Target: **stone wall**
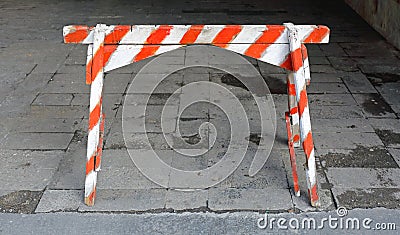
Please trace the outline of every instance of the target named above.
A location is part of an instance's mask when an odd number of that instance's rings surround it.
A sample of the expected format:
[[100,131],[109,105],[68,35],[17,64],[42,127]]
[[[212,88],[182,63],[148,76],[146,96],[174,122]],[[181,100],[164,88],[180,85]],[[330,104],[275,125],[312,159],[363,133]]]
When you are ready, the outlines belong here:
[[350,6],[362,17],[376,30],[386,38],[390,42],[400,50],[400,0],[344,0]]

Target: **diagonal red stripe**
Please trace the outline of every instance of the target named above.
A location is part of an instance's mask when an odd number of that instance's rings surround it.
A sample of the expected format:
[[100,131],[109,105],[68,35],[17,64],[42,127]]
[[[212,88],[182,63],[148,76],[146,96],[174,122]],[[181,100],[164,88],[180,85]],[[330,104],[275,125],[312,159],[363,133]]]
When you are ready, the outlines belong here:
[[300,116],[302,116],[305,108],[308,106],[308,101],[307,94],[305,89],[303,89],[300,93],[300,99],[298,103],[299,111]]
[[87,176],[90,172],[94,171],[95,161],[95,157],[93,154],[89,160],[88,162],[87,160],[86,167],[86,174]]
[[223,48],[227,47],[232,40],[241,32],[242,28],[242,26],[240,25],[226,25],[215,37],[212,42],[212,44],[226,44],[224,45],[218,45]]
[[104,40],[104,44],[108,44],[110,43],[114,44],[118,44],[126,34],[130,31],[130,27],[125,26],[121,25],[116,25],[111,33],[110,33],[106,35]]
[[318,43],[320,42],[329,34],[330,30],[325,26],[319,26],[319,27],[313,30],[310,34],[303,42],[304,43]]
[[87,26],[79,25],[74,26],[74,28],[75,31],[68,34],[64,36],[64,42],[67,43],[79,43],[83,41],[89,34],[90,28]]
[[160,46],[160,45],[165,38],[165,37],[169,35],[171,30],[174,26],[165,25],[161,25],[158,29],[154,30],[147,39],[145,43],[148,45],[144,45],[140,52],[137,54],[133,60],[133,62],[136,62],[147,58],[154,55]]
[[91,112],[90,111],[89,118],[89,130],[92,130],[93,128],[98,122],[100,118],[100,114],[101,106],[99,102]]
[[303,61],[308,58],[308,54],[306,46],[303,44],[301,44],[301,49],[302,53]]
[[288,87],[288,95],[296,96],[296,93],[295,84],[290,84],[286,87]]
[[203,29],[204,27],[204,25],[192,25],[189,29],[184,35],[180,41],[180,44],[190,44],[194,43]]
[[302,68],[303,64],[303,58],[301,48],[299,48],[292,52],[291,52],[290,56],[292,61],[292,67],[293,71],[298,71],[301,66]]
[[280,65],[280,67],[288,70],[292,70],[292,63],[290,53],[286,58],[284,62]]
[[262,35],[256,40],[254,44],[253,44],[246,50],[244,54],[246,55],[257,59],[261,57],[263,53],[271,44],[267,44],[263,42],[267,42],[272,43],[274,42],[280,37],[284,30],[284,27],[280,28],[274,28],[270,29],[267,25],[268,29],[264,30]]
[[310,156],[311,152],[314,148],[313,140],[312,138],[312,134],[313,133],[309,132],[306,137],[303,141],[303,148],[305,153],[307,157],[307,160]]

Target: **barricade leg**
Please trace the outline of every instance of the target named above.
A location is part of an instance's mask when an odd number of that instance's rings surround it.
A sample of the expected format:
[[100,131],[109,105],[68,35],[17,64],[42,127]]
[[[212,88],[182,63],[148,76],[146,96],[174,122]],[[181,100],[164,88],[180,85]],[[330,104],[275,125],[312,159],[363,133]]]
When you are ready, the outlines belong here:
[[299,120],[298,108],[297,104],[296,93],[294,81],[294,76],[293,72],[290,72],[287,77],[287,84],[288,104],[290,121],[290,125],[291,129],[293,146],[296,147],[300,147],[300,141]]
[[311,125],[309,107],[306,89],[307,83],[304,74],[304,67],[302,55],[301,42],[296,28],[291,24],[286,24],[288,29],[290,54],[294,73],[294,80],[298,105],[300,120],[300,134],[302,144],[306,157],[306,173],[309,197],[312,206],[318,206],[319,204],[318,200],[317,183],[316,175],[315,152],[311,129]]
[[90,99],[90,106],[89,123],[88,134],[87,157],[86,169],[85,190],[85,204],[91,207],[94,203],[96,192],[97,173],[100,168],[100,162],[102,151],[102,145],[104,129],[104,116],[102,113],[102,95],[104,71],[103,65],[104,47],[104,40],[105,34],[104,29],[104,25],[97,25],[94,32],[93,54],[92,58],[88,60],[87,71],[87,75],[90,75],[86,81],[91,84]]
[[293,182],[295,194],[296,196],[300,196],[300,191],[299,187],[297,170],[296,157],[294,149],[292,136],[290,119],[289,112],[286,112],[285,115],[286,125],[288,137],[288,145],[290,157],[290,161],[291,165]]

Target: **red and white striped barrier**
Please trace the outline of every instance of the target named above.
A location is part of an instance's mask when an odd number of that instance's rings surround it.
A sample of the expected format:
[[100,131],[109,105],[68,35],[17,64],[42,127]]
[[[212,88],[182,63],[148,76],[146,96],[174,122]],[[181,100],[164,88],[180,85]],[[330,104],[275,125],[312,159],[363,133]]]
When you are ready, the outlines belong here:
[[[124,25],[108,26],[99,24],[94,27],[78,25],[65,26],[63,30],[64,43],[73,43],[88,44],[86,75],[86,83],[91,85],[89,126],[87,155],[85,193],[85,203],[93,206],[95,197],[97,173],[99,171],[102,146],[102,134],[104,130],[104,116],[102,112],[102,93],[104,72],[112,70],[150,57],[188,45],[197,44],[213,45],[219,47],[257,59],[264,62],[284,68],[290,71],[288,78],[289,113],[290,121],[288,128],[289,140],[295,147],[301,140],[307,159],[307,180],[311,204],[315,207],[318,200],[314,151],[306,90],[306,85],[310,80],[310,75],[307,51],[303,44],[314,43],[329,43],[329,29],[325,26],[284,24],[286,25],[131,25]],[[297,175],[296,166],[292,165],[293,174]],[[298,189],[295,195],[299,195]]]

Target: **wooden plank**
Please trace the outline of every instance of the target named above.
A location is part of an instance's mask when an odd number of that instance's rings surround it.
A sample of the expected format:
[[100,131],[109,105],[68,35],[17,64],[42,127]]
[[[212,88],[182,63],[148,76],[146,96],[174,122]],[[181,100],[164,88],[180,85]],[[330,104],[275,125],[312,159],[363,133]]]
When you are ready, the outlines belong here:
[[[149,45],[171,45],[184,44],[182,45],[197,44],[228,43],[235,44],[249,43],[254,44],[277,43],[288,44],[287,28],[282,25],[119,25],[117,26],[107,26],[106,34],[107,34],[105,44],[117,44],[122,45],[126,44]],[[321,25],[295,25],[302,42],[307,43],[328,43],[329,39],[329,28]],[[64,42],[68,43],[93,44],[93,27],[78,25],[71,25],[63,27]],[[151,35],[157,33],[167,35],[161,43],[156,40],[148,40]],[[193,41],[183,41],[181,40],[191,33],[197,38]],[[122,39],[118,36],[127,31],[128,31]],[[234,30],[238,30],[237,35],[231,35]],[[281,36],[277,38],[272,36],[277,34]],[[264,33],[268,36],[261,37]],[[196,32],[201,32],[196,36]]]

